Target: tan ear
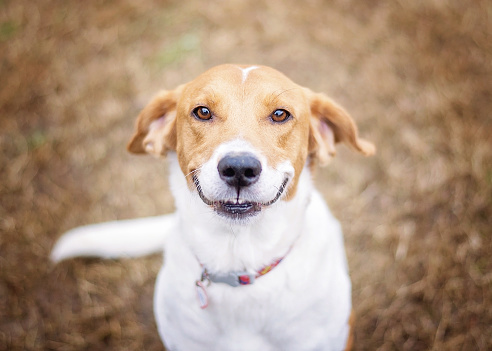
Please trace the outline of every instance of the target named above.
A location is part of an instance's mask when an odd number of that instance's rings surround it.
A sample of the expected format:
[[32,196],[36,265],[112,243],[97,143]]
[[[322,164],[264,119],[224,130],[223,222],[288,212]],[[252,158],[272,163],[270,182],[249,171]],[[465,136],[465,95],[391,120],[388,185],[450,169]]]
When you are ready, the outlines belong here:
[[316,160],[322,165],[326,164],[335,154],[335,144],[338,142],[343,142],[355,150],[367,156],[375,154],[375,145],[358,137],[358,132],[356,124],[350,116],[342,107],[326,96],[322,94],[316,94],[309,91],[308,97],[310,101],[311,113],[311,119],[309,145],[309,151],[312,159]]
[[170,150],[176,150],[176,131],[175,124],[177,100],[181,89],[180,88],[170,91],[162,91],[140,112],[135,125],[135,132],[127,146],[129,152],[137,154],[148,153],[157,156],[164,156]]

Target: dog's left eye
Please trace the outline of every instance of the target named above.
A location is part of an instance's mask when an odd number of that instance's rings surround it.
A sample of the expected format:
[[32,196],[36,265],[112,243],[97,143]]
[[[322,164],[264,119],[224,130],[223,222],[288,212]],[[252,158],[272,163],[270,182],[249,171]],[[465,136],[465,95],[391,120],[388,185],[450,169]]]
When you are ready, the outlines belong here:
[[198,106],[200,107],[196,107],[193,111],[193,115],[198,119],[203,120],[209,120],[212,118],[212,114],[210,110],[206,107],[202,106]]
[[287,111],[283,109],[278,109],[274,111],[270,117],[275,122],[284,122],[288,120],[291,116],[291,114]]

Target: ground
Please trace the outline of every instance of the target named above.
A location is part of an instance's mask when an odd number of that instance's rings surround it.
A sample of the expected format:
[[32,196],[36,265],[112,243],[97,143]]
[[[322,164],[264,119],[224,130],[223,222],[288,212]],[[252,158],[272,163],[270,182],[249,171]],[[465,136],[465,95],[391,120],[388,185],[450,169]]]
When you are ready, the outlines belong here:
[[343,227],[353,285],[353,299],[356,316],[354,350],[489,350],[492,344],[492,95],[492,3],[486,0],[464,1],[451,0],[365,1],[348,0],[270,1],[123,1],[1,0],[0,11],[0,350],[163,350],[152,315],[152,288],[161,260],[159,255],[133,260],[110,261],[75,259],[55,266],[49,262],[49,252],[60,234],[75,226],[96,222],[172,212],[174,204],[167,187],[166,162],[127,154],[125,150],[138,110],[160,89],[170,89],[189,80],[211,66],[226,62],[270,65],[282,71],[298,83],[326,93],[347,108],[357,122],[362,136],[376,143],[378,155],[365,159],[340,145],[336,159],[316,173],[316,183]]

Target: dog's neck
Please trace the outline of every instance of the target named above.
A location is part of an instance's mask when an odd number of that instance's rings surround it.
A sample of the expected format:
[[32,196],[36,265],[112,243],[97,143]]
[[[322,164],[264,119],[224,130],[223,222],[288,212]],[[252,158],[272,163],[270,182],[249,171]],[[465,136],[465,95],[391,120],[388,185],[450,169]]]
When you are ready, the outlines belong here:
[[242,270],[255,271],[271,263],[275,259],[283,257],[301,235],[303,231],[305,214],[312,188],[311,176],[308,169],[304,169],[297,186],[296,195],[288,201],[280,201],[269,208],[264,209],[260,214],[239,225],[230,220],[219,217],[211,208],[204,204],[196,192],[189,189],[185,179],[179,167],[176,155],[172,153],[169,157],[170,163],[170,183],[180,220],[179,224],[181,228],[182,238],[200,263],[204,265],[210,272],[224,272]]

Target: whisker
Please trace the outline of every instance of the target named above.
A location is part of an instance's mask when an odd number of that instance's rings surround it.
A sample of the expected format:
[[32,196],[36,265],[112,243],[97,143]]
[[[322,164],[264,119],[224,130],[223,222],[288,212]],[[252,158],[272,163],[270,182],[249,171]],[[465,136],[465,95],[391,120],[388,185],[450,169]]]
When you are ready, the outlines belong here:
[[193,170],[187,174],[186,173],[185,178],[191,175],[200,171],[203,166],[201,166]]
[[201,184],[200,184],[197,176],[195,175],[197,174],[193,174],[192,177],[193,183],[194,183],[197,190],[199,196],[206,205],[212,206],[214,205],[213,201],[208,200],[204,195],[202,189]]
[[297,87],[296,87],[289,89],[285,89],[280,92],[280,93],[275,96],[275,98],[277,98],[284,93],[287,92],[297,89],[300,89]]

